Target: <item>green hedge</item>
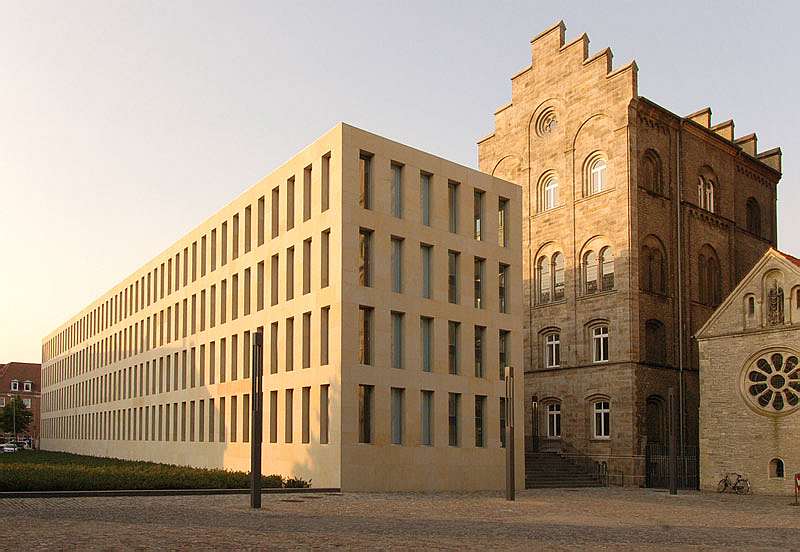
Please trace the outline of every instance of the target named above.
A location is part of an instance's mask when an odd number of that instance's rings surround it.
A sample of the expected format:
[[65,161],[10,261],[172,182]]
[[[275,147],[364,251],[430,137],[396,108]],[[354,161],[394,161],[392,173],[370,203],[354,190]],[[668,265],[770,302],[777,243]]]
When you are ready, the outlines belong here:
[[[214,469],[193,468],[173,465],[86,456],[59,452],[23,450],[12,454],[0,454],[0,491],[128,490],[139,489],[168,489],[249,488],[249,473]],[[262,476],[262,487],[267,488],[279,488],[285,486],[310,486],[308,482],[291,478],[288,485],[281,475]]]

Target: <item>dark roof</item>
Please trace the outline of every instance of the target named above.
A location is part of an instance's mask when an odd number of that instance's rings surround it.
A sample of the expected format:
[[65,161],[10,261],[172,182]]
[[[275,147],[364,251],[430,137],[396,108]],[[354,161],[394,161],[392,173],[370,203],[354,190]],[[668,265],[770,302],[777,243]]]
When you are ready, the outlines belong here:
[[17,379],[21,381],[28,380],[39,383],[41,370],[41,364],[37,363],[12,362],[5,364],[0,364],[0,382],[7,376],[10,379]]
[[788,260],[794,264],[800,267],[800,259],[797,258],[791,255],[781,251],[777,251]]

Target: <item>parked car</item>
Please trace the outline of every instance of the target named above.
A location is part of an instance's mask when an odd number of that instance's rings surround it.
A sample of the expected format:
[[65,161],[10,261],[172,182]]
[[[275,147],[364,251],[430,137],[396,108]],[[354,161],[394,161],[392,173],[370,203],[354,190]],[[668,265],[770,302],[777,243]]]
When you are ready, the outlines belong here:
[[14,453],[18,451],[18,446],[14,443],[4,443],[0,449],[3,453]]

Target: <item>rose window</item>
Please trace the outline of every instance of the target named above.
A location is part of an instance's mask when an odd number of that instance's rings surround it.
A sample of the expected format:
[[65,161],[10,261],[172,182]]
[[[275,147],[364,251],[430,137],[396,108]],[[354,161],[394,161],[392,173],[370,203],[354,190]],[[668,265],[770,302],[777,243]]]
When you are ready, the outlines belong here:
[[535,125],[537,136],[543,137],[551,134],[556,130],[558,122],[555,110],[551,107],[547,107],[538,117]]
[[752,406],[759,410],[775,414],[787,414],[800,407],[800,362],[797,355],[786,351],[776,351],[763,354],[745,367],[742,384],[742,390],[745,397]]

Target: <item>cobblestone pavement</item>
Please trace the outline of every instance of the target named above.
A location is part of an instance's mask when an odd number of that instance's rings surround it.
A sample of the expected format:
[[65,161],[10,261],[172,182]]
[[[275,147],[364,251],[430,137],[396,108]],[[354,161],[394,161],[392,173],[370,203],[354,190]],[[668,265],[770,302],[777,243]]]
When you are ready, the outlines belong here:
[[519,493],[517,502],[507,502],[497,493],[443,494],[418,494],[264,495],[262,511],[249,510],[249,496],[129,497],[35,499],[0,499],[0,526],[2,530],[2,549],[193,549],[329,548],[494,549],[600,549],[659,550],[668,547],[675,549],[729,549],[800,550],[800,508],[791,507],[791,498],[687,493],[675,497],[649,489],[530,490]]

